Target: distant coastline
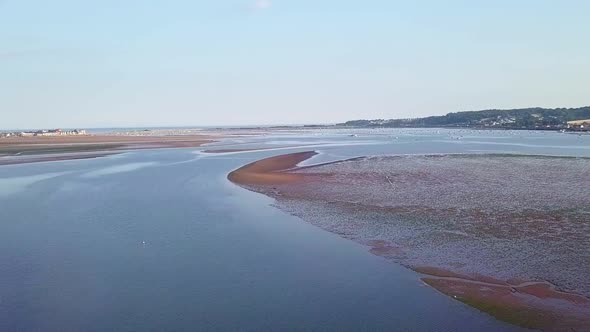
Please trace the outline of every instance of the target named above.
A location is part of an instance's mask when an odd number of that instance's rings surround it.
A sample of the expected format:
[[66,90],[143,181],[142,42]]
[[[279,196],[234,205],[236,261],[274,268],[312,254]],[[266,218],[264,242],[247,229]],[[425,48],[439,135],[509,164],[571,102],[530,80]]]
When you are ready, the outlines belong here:
[[417,118],[397,119],[353,120],[338,124],[343,127],[368,128],[458,128],[491,129],[532,130],[588,131],[590,127],[590,106],[577,108],[530,108],[501,110],[497,109],[449,113],[442,116],[433,116]]
[[[180,126],[151,126],[99,128],[73,129],[62,130],[64,135],[101,135],[154,136],[183,134],[197,134],[209,131],[256,130],[327,129],[352,128],[454,128],[516,130],[538,130],[584,132],[590,132],[590,106],[575,108],[542,108],[538,107],[514,109],[491,109],[487,110],[454,112],[439,116],[432,116],[412,118],[370,119],[351,120],[339,123],[254,125]],[[14,136],[57,136],[56,132],[61,129],[45,130],[32,129],[22,130],[14,130],[0,129],[0,138],[6,137],[9,132]],[[29,135],[15,135],[20,133],[26,133]]]

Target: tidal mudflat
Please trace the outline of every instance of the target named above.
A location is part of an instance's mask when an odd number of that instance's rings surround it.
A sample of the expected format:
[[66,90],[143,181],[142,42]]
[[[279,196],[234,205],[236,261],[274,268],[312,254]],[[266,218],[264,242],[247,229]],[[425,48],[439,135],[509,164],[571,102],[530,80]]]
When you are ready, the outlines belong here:
[[368,157],[298,168],[296,164],[313,156],[314,151],[270,158],[248,165],[230,174],[230,180],[275,198],[277,206],[321,228],[366,245],[372,253],[398,262],[422,274],[424,282],[444,293],[506,321],[526,327],[546,329],[590,329],[590,250],[590,178],[590,159],[585,158],[498,154],[448,154]]
[[154,136],[142,135],[102,135],[56,136],[40,137],[42,136],[4,138],[0,140],[0,165],[8,165],[67,160],[88,159],[102,157],[131,150],[166,148],[198,147],[204,144],[213,142],[216,136],[203,134]]

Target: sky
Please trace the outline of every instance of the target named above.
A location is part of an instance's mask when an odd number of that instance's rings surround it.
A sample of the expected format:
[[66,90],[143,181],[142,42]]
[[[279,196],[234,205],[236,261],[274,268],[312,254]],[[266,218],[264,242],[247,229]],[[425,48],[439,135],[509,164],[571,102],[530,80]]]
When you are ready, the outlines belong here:
[[72,0],[0,0],[0,128],[72,128],[334,123],[353,119],[404,118],[443,114],[456,111],[497,108],[544,107],[576,107],[590,105],[590,1],[556,0],[436,1],[348,0],[108,0],[94,1]]

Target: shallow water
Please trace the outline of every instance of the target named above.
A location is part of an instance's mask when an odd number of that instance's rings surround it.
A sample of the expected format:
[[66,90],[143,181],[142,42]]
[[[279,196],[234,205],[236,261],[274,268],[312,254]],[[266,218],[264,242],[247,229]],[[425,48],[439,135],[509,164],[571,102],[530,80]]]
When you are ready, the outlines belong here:
[[[377,330],[508,330],[513,328],[424,286],[412,272],[367,252],[366,248],[308,224],[273,207],[271,199],[235,186],[226,180],[227,173],[243,164],[269,156],[310,149],[296,148],[290,150],[264,151],[223,155],[193,153],[197,149],[147,150],[98,159],[0,166],[0,229],[0,331],[153,330],[258,330],[262,329]],[[510,145],[481,144],[466,136],[454,142],[454,136],[467,134],[462,132],[429,130],[349,131],[345,130],[276,134],[261,138],[240,138],[241,142],[225,142],[212,145],[226,148],[279,146],[283,144],[315,144],[321,154],[308,162],[313,163],[363,155],[468,152],[473,151],[589,155],[588,145],[590,138],[552,133],[533,133],[481,132],[471,133],[476,141],[514,143]]]

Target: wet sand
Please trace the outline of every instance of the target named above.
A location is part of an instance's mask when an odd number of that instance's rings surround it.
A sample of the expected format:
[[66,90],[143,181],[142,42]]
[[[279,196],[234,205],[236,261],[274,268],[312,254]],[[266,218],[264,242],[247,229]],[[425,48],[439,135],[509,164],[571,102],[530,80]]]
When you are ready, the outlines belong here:
[[590,299],[582,295],[564,292],[557,290],[556,286],[548,282],[515,282],[498,280],[485,276],[475,277],[467,276],[436,268],[428,267],[420,268],[416,267],[412,269],[424,275],[421,279],[428,285],[453,298],[490,314],[498,319],[525,327],[553,331],[570,330],[587,330],[590,326]]
[[112,154],[127,150],[166,148],[198,147],[204,144],[213,142],[216,137],[201,135],[155,136],[126,136],[104,135],[82,135],[78,136],[20,137],[12,137],[0,139],[0,165],[7,165],[38,162],[66,160],[94,158]]
[[311,151],[309,152],[304,152],[278,156],[265,159],[244,166],[233,172],[228,175],[228,179],[232,182],[247,186],[258,185],[263,185],[267,186],[272,185],[293,183],[299,181],[307,181],[303,175],[289,173],[288,170],[295,168],[297,164],[308,159],[318,153]]
[[88,144],[93,143],[108,144],[125,143],[129,144],[142,143],[159,143],[182,142],[199,142],[210,141],[215,137],[204,135],[178,135],[160,136],[106,135],[71,135],[69,136],[42,136],[20,137],[10,137],[0,139],[0,147],[8,145],[48,144]]
[[554,158],[494,155],[470,157],[426,156],[411,158],[357,159],[324,165],[296,168],[297,164],[312,156],[314,151],[268,158],[245,166],[227,176],[232,182],[275,198],[279,207],[320,227],[368,246],[371,253],[393,260],[418,272],[425,283],[443,293],[505,321],[524,327],[548,330],[590,330],[590,307],[586,251],[590,221],[585,206],[590,206],[586,182],[580,180],[590,169],[588,160],[576,158]]

